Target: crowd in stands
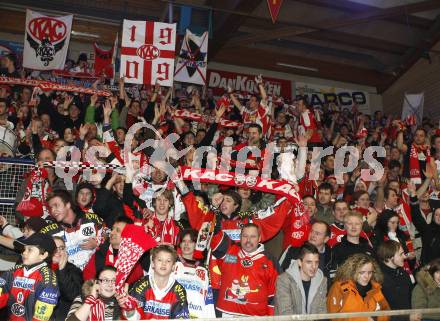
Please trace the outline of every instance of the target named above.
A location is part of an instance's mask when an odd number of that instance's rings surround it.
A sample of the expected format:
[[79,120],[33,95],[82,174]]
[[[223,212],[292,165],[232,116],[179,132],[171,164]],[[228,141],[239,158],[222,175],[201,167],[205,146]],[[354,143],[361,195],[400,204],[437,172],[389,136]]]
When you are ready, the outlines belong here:
[[[38,166],[26,176],[16,199],[16,223],[0,216],[2,252],[13,257],[13,265],[0,261],[0,304],[5,320],[126,320],[258,316],[430,308],[440,308],[440,132],[433,120],[426,118],[420,125],[408,125],[395,115],[384,115],[380,110],[371,115],[361,114],[356,107],[341,109],[335,102],[314,109],[303,96],[291,101],[266,96],[263,77],[255,77],[260,93],[245,99],[230,90],[220,100],[200,88],[174,90],[158,86],[138,86],[137,94],[120,78],[119,90],[108,97],[68,92],[40,91],[30,87],[0,85],[0,127],[12,131],[18,140],[15,156],[34,159]],[[270,143],[274,143],[275,160],[269,174],[270,178],[294,184],[300,200],[255,190],[249,183],[235,187],[203,182],[197,184],[169,174],[166,161],[152,157],[156,149],[166,149],[168,162],[175,166],[194,166],[199,146],[211,146],[216,152],[217,168],[232,172],[242,164],[247,176],[261,176]],[[124,228],[131,224],[141,225],[158,245],[143,255],[135,264],[122,291],[116,291],[116,267]],[[54,167],[42,165],[58,158],[85,161],[91,153],[98,164],[118,164],[126,170],[84,170],[76,173],[70,186]],[[348,158],[337,160],[337,150],[352,145],[361,157],[353,170],[341,174],[337,166],[348,165]],[[2,57],[1,77],[39,77],[43,75],[16,71],[14,55]],[[265,248],[265,243],[282,235],[282,252],[279,257]],[[440,315],[413,313],[408,317],[411,321],[440,320]],[[205,116],[205,121],[176,117],[176,109]],[[315,164],[313,147],[335,147]],[[375,154],[375,164],[363,153],[370,146],[383,147],[384,154]],[[138,123],[151,125],[135,131],[133,139],[127,140],[129,128]],[[152,139],[168,145],[135,149]],[[374,181],[367,178],[380,167],[384,173]],[[213,161],[206,154],[198,164],[205,168]],[[180,138],[171,144],[165,137],[175,133]],[[221,125],[223,119],[240,124],[235,127]],[[230,167],[219,168],[227,153]],[[251,154],[252,147],[258,147],[262,155]],[[376,318],[359,317],[352,320],[371,321]],[[95,156],[94,146],[105,151]],[[390,317],[380,316],[377,321],[389,321]],[[244,163],[238,156],[245,150]]]

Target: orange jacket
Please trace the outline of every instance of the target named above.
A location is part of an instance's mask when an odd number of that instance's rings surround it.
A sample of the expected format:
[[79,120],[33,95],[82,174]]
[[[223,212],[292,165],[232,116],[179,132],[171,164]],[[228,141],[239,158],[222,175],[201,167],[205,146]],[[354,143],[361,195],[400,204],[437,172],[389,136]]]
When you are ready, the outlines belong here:
[[[354,282],[352,281],[343,282],[337,281],[331,287],[327,297],[327,305],[328,313],[349,312],[361,312],[385,310],[389,310],[390,308],[381,290],[381,285],[372,281],[372,287],[363,300],[362,296],[359,293]],[[367,317],[357,317],[359,318],[335,319],[332,321],[367,321]],[[376,318],[379,321],[388,321],[389,317],[384,316]]]

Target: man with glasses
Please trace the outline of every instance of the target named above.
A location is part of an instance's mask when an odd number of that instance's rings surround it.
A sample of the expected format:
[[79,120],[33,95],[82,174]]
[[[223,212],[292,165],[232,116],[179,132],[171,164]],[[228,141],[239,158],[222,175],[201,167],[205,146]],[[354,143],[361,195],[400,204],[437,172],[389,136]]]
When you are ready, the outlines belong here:
[[[308,238],[308,242],[313,245],[318,249],[319,255],[319,267],[323,272],[326,277],[329,277],[330,270],[331,266],[332,256],[332,251],[330,247],[326,244],[330,237],[331,232],[330,227],[326,222],[322,221],[316,221],[312,226]],[[281,257],[279,261],[282,270],[284,271],[288,269],[293,260],[297,260],[300,253],[301,247],[295,247],[289,246],[284,252]]]
[[81,289],[83,281],[81,270],[72,263],[68,262],[65,241],[60,237],[57,236],[53,237],[56,247],[55,251],[52,258],[53,265],[52,265],[56,275],[60,292],[59,300],[53,314],[54,320],[65,320],[69,309],[74,299],[81,294]]

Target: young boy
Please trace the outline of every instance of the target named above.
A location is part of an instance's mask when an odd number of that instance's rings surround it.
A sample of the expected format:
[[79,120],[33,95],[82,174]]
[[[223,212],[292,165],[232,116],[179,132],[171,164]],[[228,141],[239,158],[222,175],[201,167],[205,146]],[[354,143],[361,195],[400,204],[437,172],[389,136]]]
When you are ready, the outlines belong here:
[[14,247],[22,247],[22,258],[23,264],[16,266],[13,270],[5,272],[0,275],[0,308],[7,306],[9,316],[8,320],[15,321],[33,321],[38,320],[45,321],[49,320],[58,301],[59,295],[55,273],[50,268],[48,264],[50,261],[56,247],[53,240],[50,236],[39,233],[35,233],[22,241],[15,241]]
[[[183,286],[174,279],[173,272],[177,257],[176,251],[171,247],[167,245],[160,245],[152,250],[152,254],[151,273],[135,283],[129,292],[130,297],[127,298],[125,306],[123,309],[124,314],[128,320],[163,319],[185,319],[189,318],[188,306],[186,292]],[[120,304],[122,299],[118,299]]]

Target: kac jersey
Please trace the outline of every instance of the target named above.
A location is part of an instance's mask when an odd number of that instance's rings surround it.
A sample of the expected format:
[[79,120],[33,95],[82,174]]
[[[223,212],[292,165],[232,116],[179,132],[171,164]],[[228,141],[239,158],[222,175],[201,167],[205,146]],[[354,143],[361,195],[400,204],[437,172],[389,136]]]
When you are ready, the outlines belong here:
[[91,213],[86,213],[79,216],[71,226],[65,224],[55,223],[50,224],[42,229],[40,232],[52,236],[58,236],[63,238],[65,242],[68,257],[68,261],[83,270],[91,257],[94,253],[96,249],[90,250],[85,250],[80,247],[82,243],[91,238],[96,238],[98,242],[98,246],[103,240],[103,235],[104,231],[103,226],[103,220],[98,215]]
[[189,315],[186,291],[182,285],[173,279],[171,274],[169,284],[165,289],[159,290],[152,284],[152,276],[147,275],[134,284],[129,293],[131,297],[135,299],[137,308],[136,311],[141,320],[150,319],[188,319]]
[[275,285],[278,273],[273,263],[264,253],[264,246],[260,244],[259,248],[252,253],[246,253],[238,245],[233,243],[222,231],[214,236],[211,244],[213,256],[223,259],[219,262],[219,266],[221,273],[221,283],[217,305],[217,309],[225,313],[244,316],[262,316],[274,314],[274,305]]
[[13,270],[5,272],[0,275],[0,308],[7,306],[9,314],[8,321],[47,321],[49,320],[58,301],[60,294],[57,285],[56,275],[44,261],[32,267],[28,267],[21,265],[17,266]]
[[213,295],[209,280],[208,271],[202,266],[195,267],[186,265],[181,262],[177,262],[175,268],[175,279],[185,288],[187,295],[189,313],[191,318],[216,318],[213,300]]

